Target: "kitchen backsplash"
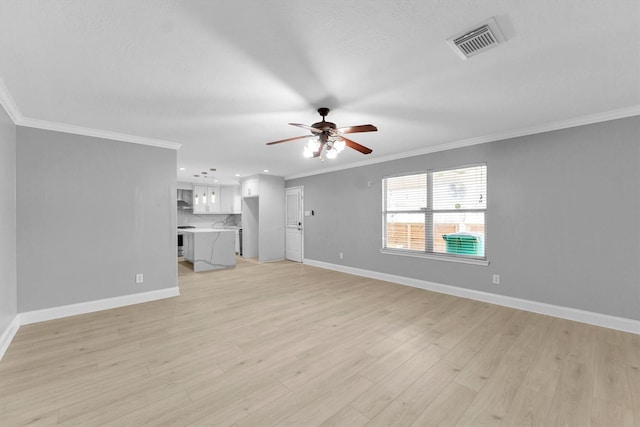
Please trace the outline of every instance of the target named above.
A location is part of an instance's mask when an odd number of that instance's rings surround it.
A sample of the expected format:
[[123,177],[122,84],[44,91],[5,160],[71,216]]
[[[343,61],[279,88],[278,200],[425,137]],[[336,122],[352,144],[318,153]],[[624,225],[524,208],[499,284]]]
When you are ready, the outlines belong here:
[[184,210],[178,209],[177,214],[177,225],[180,226],[188,225],[200,228],[210,228],[233,227],[242,225],[240,214],[214,214],[200,215],[194,214],[189,210]]

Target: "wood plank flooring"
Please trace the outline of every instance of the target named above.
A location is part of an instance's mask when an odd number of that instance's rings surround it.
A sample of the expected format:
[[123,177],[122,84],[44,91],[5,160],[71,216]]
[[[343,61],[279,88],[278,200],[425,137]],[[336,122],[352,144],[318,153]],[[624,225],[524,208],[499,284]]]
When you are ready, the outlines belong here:
[[41,425],[137,425],[292,426],[633,426],[640,427],[640,336],[288,262],[262,264],[240,259],[235,269],[194,274],[186,264],[179,264],[180,297],[21,327],[0,365],[0,426]]

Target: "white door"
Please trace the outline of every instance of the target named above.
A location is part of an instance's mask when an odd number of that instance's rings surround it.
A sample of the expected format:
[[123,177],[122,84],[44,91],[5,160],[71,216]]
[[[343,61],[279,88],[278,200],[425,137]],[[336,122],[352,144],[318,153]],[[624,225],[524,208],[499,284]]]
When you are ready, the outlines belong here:
[[303,187],[286,188],[286,223],[285,255],[286,259],[298,262],[302,262],[303,256]]

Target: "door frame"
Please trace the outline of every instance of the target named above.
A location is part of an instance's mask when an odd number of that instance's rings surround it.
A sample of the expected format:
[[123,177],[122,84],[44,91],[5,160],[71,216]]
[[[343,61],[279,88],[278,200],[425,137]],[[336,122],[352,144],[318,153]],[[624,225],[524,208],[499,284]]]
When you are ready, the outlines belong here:
[[286,196],[287,190],[294,189],[300,189],[300,221],[301,225],[300,236],[300,256],[301,260],[300,263],[304,263],[304,238],[305,226],[304,195],[304,185],[297,185],[299,186],[287,187],[285,189],[285,259],[287,259],[286,256],[287,251],[286,244],[286,231],[287,227],[286,220],[286,208],[287,198]]

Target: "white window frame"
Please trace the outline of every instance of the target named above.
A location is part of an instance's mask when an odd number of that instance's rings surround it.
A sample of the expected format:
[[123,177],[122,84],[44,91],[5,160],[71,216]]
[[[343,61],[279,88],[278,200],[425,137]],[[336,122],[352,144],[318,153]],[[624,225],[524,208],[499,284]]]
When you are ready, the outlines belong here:
[[[439,172],[461,169],[480,166],[485,166],[485,171],[488,170],[486,163],[471,164],[447,168],[433,169],[386,176],[382,178],[382,247],[380,252],[384,254],[423,258],[454,262],[487,266],[489,263],[487,256],[486,246],[488,230],[488,210],[485,203],[485,209],[433,210],[433,174]],[[452,212],[458,213],[467,212],[480,212],[484,213],[484,257],[470,255],[456,254],[433,252],[434,243],[433,228],[434,214]],[[422,175],[426,175],[427,194],[426,196],[427,204],[426,209],[411,211],[387,211],[387,179],[396,177],[416,175]],[[425,234],[425,250],[421,251],[408,249],[390,248],[386,248],[387,234],[387,215],[391,213],[411,214],[420,213],[424,214]],[[488,181],[486,191],[488,194]]]

